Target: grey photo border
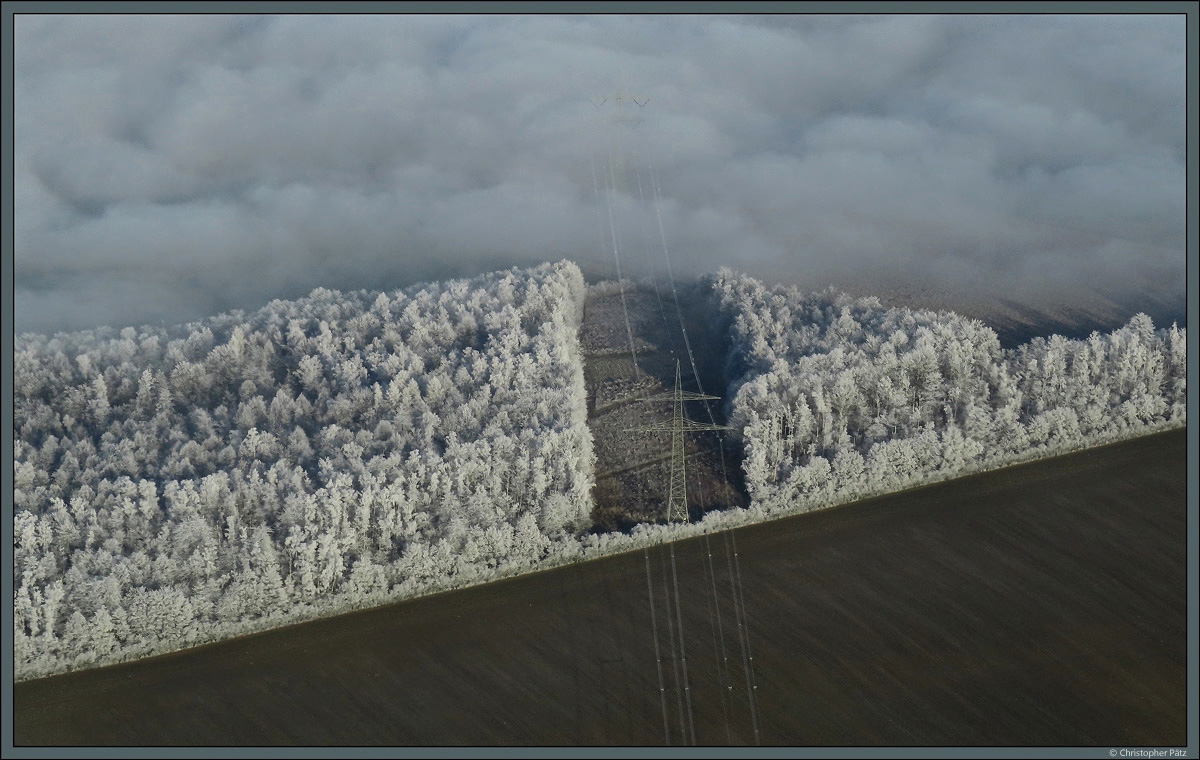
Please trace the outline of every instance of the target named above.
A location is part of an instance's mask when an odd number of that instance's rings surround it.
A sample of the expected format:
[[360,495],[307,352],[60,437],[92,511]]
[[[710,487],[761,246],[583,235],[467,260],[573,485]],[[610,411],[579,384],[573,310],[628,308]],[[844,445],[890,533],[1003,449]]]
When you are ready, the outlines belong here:
[[[522,14],[744,14],[748,13],[925,14],[1185,14],[1187,37],[1187,198],[1197,198],[1197,132],[1191,109],[1196,107],[1198,5],[1193,2],[1134,2],[1127,0],[1099,2],[766,2],[760,1],[660,2],[514,2],[377,2],[362,0],[333,3],[303,0],[276,2],[140,2],[101,0],[97,2],[3,2],[3,104],[4,182],[2,190],[3,251],[0,281],[8,308],[0,310],[6,326],[0,331],[3,402],[0,408],[4,462],[12,462],[13,436],[14,205],[14,103],[13,98],[15,14],[149,14],[228,13],[251,14],[445,13]],[[12,606],[0,603],[2,697],[0,750],[6,758],[271,757],[327,757],[334,753],[340,757],[499,757],[504,758],[571,757],[730,757],[728,748],[581,747],[412,748],[234,747],[127,748],[123,747],[13,747]],[[916,758],[1000,758],[1020,756],[1055,758],[1100,758],[1122,748],[1022,747],[767,747],[736,750],[745,757]],[[1197,560],[1197,506],[1200,502],[1197,430],[1189,425],[1187,431],[1188,469],[1187,502],[1188,557],[1187,742],[1183,757],[1197,758],[1198,701],[1197,581],[1200,570]],[[1195,377],[1198,358],[1194,349],[1198,295],[1194,283],[1198,255],[1196,214],[1189,214],[1187,225],[1187,270],[1188,374]],[[11,520],[2,521],[4,559],[0,566],[6,589],[12,587]],[[0,497],[8,515],[12,513],[12,471],[6,463]],[[1188,387],[1188,409],[1195,409],[1197,389],[1194,383]]]

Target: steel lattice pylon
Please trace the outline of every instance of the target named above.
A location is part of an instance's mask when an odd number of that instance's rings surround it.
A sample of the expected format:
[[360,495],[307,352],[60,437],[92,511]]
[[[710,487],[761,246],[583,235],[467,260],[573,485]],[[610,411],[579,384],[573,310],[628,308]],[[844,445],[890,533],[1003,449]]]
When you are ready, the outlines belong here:
[[627,429],[626,432],[667,432],[671,433],[670,470],[666,518],[668,523],[676,521],[686,522],[690,520],[687,506],[685,433],[730,429],[726,426],[694,422],[685,416],[684,405],[685,401],[708,400],[719,400],[720,397],[683,391],[681,385],[680,366],[677,358],[675,364],[675,387],[673,393],[658,394],[641,398],[637,401],[661,401],[672,400],[673,412],[671,421]]

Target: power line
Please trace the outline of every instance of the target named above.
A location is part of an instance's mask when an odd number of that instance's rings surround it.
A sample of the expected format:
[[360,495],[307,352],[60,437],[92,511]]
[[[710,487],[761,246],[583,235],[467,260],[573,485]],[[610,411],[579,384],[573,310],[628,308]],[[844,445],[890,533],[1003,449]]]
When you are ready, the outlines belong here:
[[[654,191],[654,207],[672,295],[684,343],[698,391],[703,395],[704,389],[698,371],[690,341],[684,321],[675,282],[661,214],[661,191],[652,162],[650,168],[652,186]],[[723,433],[719,438],[719,450],[723,479],[728,487],[728,473],[725,458]],[[715,424],[715,417],[706,403],[705,408],[711,423]]]
[[668,584],[668,577],[665,554],[660,554],[663,570],[664,589],[667,605],[667,616],[671,647],[672,659],[675,680],[681,736],[686,744],[687,734],[683,701],[683,692],[680,686],[680,674],[679,661],[675,655],[676,651],[674,623],[671,612],[671,590]]
[[[645,214],[640,215],[643,246],[647,257],[647,263],[664,328],[664,332],[671,346],[670,350],[672,355],[675,355],[674,339],[669,326],[661,292],[658,285],[656,270],[652,260],[651,248],[645,228]],[[638,189],[639,207],[645,210],[645,199],[640,178],[640,169],[635,162],[635,177]]]
[[[711,595],[708,606],[710,617],[710,626],[713,630],[714,653],[717,659],[718,683],[727,737],[727,743],[732,745],[732,738],[729,714],[729,697],[728,692],[733,686],[727,686],[727,679],[728,659],[724,645],[723,626],[720,610],[719,599],[716,588],[715,575],[708,532],[704,536],[706,560],[702,555],[705,569],[711,583]],[[714,608],[715,610],[715,627],[714,622]]]
[[747,701],[751,717],[753,731],[756,745],[760,743],[755,694],[756,686],[754,682],[749,644],[749,637],[744,606],[744,601],[741,596],[740,564],[735,577],[734,562],[736,555],[736,545],[731,553],[729,539],[730,533],[725,533],[725,540],[729,575],[733,597],[735,616],[737,622],[739,645],[741,649],[747,689]]
[[654,647],[664,727],[664,739],[666,745],[670,745],[670,734],[661,656],[659,644],[659,635],[657,626],[654,599],[651,576],[651,570],[648,547],[644,549],[647,578],[648,593],[654,640]]
[[611,146],[610,144],[609,167],[609,173],[612,179],[612,183],[607,194],[607,201],[610,230],[612,237],[612,245],[616,269],[617,281],[620,292],[623,313],[632,360],[634,367],[635,375],[639,374],[636,351],[626,299],[624,281],[622,277],[620,261],[619,240],[617,236],[612,197],[615,193],[615,176],[613,172]]
[[730,536],[734,553],[734,565],[736,573],[743,620],[745,624],[745,637],[749,668],[749,674],[751,686],[750,699],[752,706],[752,717],[756,744],[760,744],[760,738],[757,713],[757,685],[754,667],[754,659],[750,642],[750,637],[745,602],[744,591],[740,569],[740,561],[736,543],[736,534],[731,531]]
[[675,597],[675,605],[679,634],[680,653],[682,662],[683,680],[684,685],[688,724],[690,731],[691,745],[696,745],[695,730],[687,665],[687,661],[679,591],[674,542],[670,543],[670,554]]

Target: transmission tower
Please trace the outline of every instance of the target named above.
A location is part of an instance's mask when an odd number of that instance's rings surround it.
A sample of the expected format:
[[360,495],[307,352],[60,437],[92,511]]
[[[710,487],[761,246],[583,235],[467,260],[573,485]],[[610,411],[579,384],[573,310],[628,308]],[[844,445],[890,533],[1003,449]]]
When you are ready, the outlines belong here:
[[630,112],[627,106],[631,103],[641,110],[649,103],[649,96],[630,96],[617,88],[613,93],[599,97],[593,98],[589,101],[598,110],[610,102],[613,106],[611,119],[614,124],[635,128],[645,121],[635,112]]
[[666,513],[667,523],[675,521],[689,522],[686,487],[686,458],[684,433],[721,430],[727,430],[728,426],[695,422],[686,417],[683,404],[688,401],[707,400],[720,400],[717,396],[682,391],[679,360],[675,360],[675,385],[673,393],[665,393],[642,397],[639,401],[649,402],[671,400],[673,404],[672,421],[631,428],[625,432],[670,432],[671,438],[669,487]]

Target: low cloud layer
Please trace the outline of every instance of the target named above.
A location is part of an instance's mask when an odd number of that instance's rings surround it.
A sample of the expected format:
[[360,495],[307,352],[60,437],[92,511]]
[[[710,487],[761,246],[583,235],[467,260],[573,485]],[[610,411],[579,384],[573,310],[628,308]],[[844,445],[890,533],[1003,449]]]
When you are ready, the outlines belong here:
[[606,235],[616,229],[626,276],[666,271],[658,217],[676,276],[688,277],[728,265],[774,281],[848,287],[903,281],[982,298],[1082,298],[1088,289],[1135,299],[1142,291],[1182,298],[1185,267],[1185,29],[1183,16],[485,16],[17,16],[15,20],[15,330],[43,331],[191,319],[306,293],[316,286],[377,289],[566,256],[594,274],[611,276],[616,265]]

